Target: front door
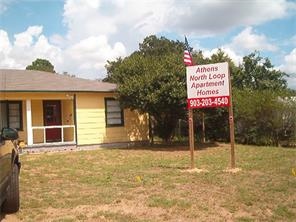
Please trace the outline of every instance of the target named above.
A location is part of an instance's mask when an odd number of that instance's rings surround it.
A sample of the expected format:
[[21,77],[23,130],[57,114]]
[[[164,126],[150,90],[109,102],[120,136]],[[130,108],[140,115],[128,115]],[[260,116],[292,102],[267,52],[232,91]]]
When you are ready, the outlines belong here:
[[[51,101],[43,101],[44,115],[44,125],[47,126],[57,126],[61,125],[61,103],[62,102],[53,100]],[[51,129],[46,129],[46,142],[60,142],[61,140],[61,128],[55,128]]]

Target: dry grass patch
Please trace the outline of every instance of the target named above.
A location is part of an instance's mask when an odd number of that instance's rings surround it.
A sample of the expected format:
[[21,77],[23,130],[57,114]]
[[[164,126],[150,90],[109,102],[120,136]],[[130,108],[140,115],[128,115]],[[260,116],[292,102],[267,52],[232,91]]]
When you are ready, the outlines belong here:
[[267,147],[237,146],[237,154],[238,166],[243,170],[237,173],[223,172],[229,165],[229,145],[224,146],[207,148],[196,152],[196,167],[206,171],[195,173],[184,172],[190,165],[190,159],[189,152],[183,147],[171,147],[139,149],[104,149],[88,151],[31,155],[22,155],[21,190],[21,211],[15,215],[22,221],[198,221],[262,221],[296,221],[296,178],[291,173],[291,169],[296,166],[296,150]]

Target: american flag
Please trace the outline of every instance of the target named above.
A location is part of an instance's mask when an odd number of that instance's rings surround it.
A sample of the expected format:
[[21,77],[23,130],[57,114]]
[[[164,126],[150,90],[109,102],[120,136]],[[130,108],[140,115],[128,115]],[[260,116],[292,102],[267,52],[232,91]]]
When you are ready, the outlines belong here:
[[192,66],[193,64],[192,55],[191,57],[190,49],[186,36],[185,37],[185,43],[184,58],[184,64],[187,66]]

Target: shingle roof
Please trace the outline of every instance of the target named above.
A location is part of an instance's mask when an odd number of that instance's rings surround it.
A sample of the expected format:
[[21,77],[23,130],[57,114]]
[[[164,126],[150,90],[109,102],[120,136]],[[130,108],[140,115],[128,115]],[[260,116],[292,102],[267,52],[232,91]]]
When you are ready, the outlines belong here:
[[72,77],[65,75],[58,74],[39,71],[31,70],[20,70],[4,69],[0,69],[0,92],[17,92],[46,92],[50,91],[67,92],[112,92],[116,90],[116,84],[109,83]]

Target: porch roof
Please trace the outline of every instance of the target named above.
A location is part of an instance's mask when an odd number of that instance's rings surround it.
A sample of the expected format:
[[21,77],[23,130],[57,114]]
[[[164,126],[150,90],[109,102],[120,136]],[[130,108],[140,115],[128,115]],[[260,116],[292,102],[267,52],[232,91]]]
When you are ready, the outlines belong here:
[[101,82],[94,80],[90,80],[59,74],[40,71],[30,70],[22,70],[4,69],[0,69],[0,92],[52,92],[112,92],[116,91],[117,85],[111,83]]

